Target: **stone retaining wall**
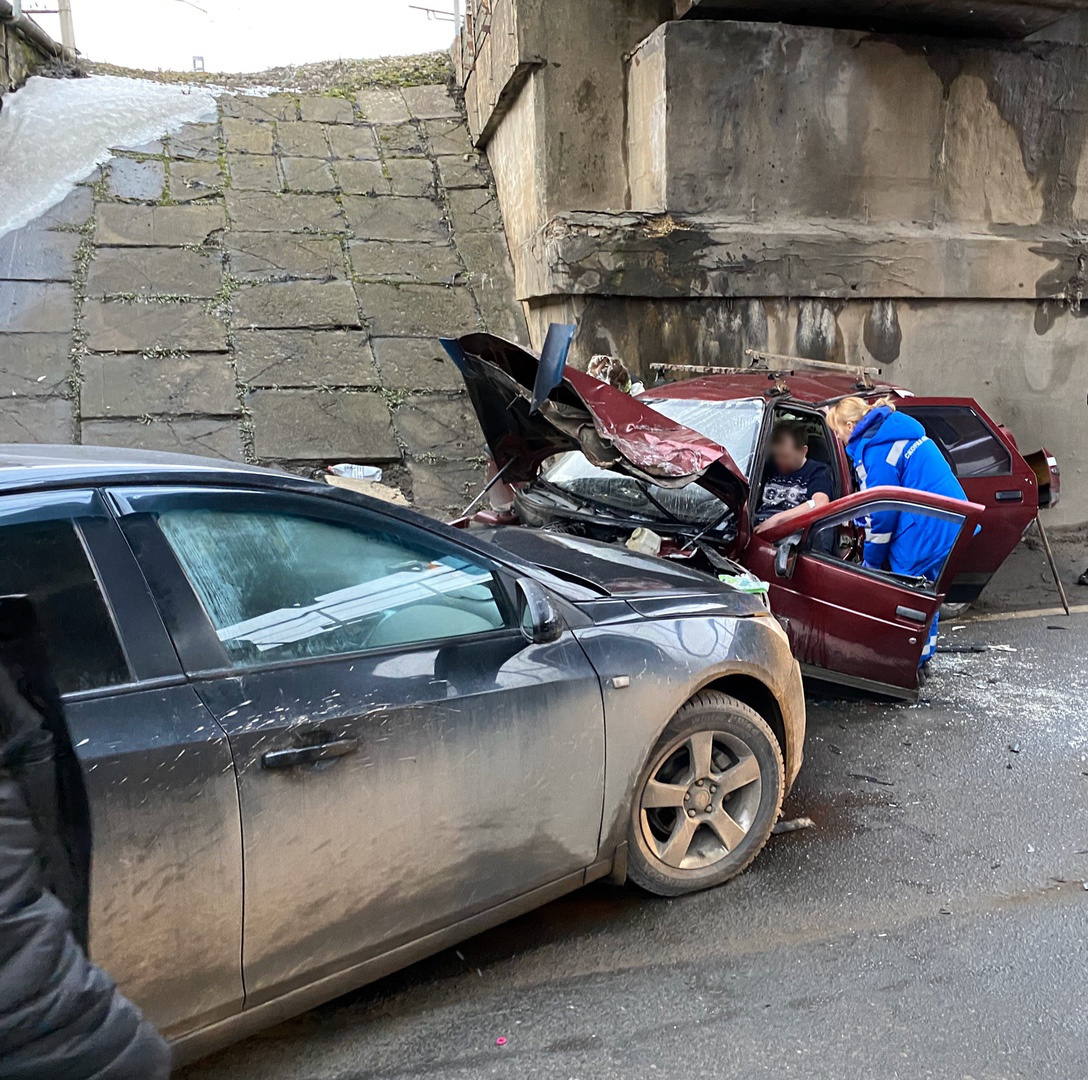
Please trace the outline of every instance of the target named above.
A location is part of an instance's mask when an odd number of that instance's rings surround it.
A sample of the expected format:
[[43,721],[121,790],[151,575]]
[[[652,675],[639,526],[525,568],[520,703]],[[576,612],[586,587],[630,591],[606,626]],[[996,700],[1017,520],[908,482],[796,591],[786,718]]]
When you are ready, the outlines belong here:
[[122,151],[43,219],[0,240],[0,441],[75,442],[191,452],[286,466],[299,472],[342,460],[375,463],[420,507],[441,514],[459,509],[481,481],[483,444],[456,370],[444,357],[436,338],[482,328],[521,340],[527,339],[486,161],[471,148],[460,106],[441,85],[359,92],[354,100],[336,96],[222,97],[216,116],[135,151]]

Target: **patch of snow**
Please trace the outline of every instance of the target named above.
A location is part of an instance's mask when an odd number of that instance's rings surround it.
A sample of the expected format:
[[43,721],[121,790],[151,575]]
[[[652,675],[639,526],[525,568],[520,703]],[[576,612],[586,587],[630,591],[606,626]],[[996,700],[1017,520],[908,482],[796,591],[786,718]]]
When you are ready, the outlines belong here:
[[137,148],[188,123],[215,119],[215,98],[202,89],[110,76],[95,76],[79,79],[51,79],[35,76],[15,93],[5,95],[0,118],[0,236],[33,220],[60,201],[99,164],[109,159],[111,148]]

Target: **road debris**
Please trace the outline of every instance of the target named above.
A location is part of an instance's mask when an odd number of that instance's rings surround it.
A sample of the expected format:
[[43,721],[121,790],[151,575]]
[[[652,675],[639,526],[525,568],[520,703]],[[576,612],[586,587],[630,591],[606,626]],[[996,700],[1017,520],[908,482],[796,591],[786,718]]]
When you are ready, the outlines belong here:
[[939,644],[936,648],[937,653],[956,654],[975,654],[991,652],[1003,652],[1014,653],[1018,651],[1015,647],[1004,644],[980,643],[968,643],[966,644]]
[[377,480],[339,474],[331,471],[324,473],[324,481],[330,485],[343,488],[397,505],[406,506],[410,505],[405,497],[398,489]]
[[849,775],[853,778],[874,784],[889,787],[894,786],[894,782],[885,780],[868,774],[855,773],[851,772]]
[[740,574],[732,574],[720,573],[718,577],[720,581],[746,594],[764,596],[770,591],[768,583],[749,573],[745,572]]
[[383,472],[380,467],[350,463],[341,463],[329,466],[328,472],[341,477],[368,481],[378,483],[383,481]]
[[1021,747],[1019,742],[1015,742],[1008,745],[1008,750],[1013,753],[1017,754],[1021,753]]
[[810,818],[806,816],[802,816],[794,819],[779,821],[772,829],[772,835],[780,835],[811,828],[815,826],[815,822]]

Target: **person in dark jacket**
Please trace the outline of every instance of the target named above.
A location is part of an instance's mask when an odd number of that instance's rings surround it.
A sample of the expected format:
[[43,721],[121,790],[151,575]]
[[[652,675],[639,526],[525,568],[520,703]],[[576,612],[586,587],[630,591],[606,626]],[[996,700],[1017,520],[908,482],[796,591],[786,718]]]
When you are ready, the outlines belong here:
[[64,722],[60,701],[44,658],[44,646],[26,598],[0,598],[0,1080],[167,1080],[172,1059],[168,1045],[134,1005],[122,996],[109,976],[88,959],[86,948],[90,854],[89,815],[79,767]]
[[[966,501],[965,492],[938,446],[927,435],[919,421],[895,410],[888,402],[871,403],[851,396],[828,409],[828,422],[845,445],[863,489],[888,485],[915,489]],[[886,510],[872,514],[867,521],[863,564],[876,569],[886,569],[896,574],[937,581],[962,527],[954,521],[900,510]],[[936,648],[939,620],[935,617],[919,664],[929,662]]]

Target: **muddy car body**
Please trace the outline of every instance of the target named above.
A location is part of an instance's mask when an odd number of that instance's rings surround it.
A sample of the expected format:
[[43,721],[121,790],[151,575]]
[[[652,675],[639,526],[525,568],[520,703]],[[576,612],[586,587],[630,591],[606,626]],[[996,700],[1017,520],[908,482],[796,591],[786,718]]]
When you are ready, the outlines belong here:
[[800,675],[783,631],[762,602],[688,569],[577,538],[501,528],[475,535],[339,488],[223,461],[89,447],[0,447],[0,594],[27,594],[37,607],[93,813],[90,952],[188,1058],[285,1018],[607,874],[671,895],[716,884],[744,868],[764,844],[801,763],[805,715]]
[[[478,333],[445,344],[459,365],[501,478],[514,486],[514,508],[508,517],[477,513],[475,523],[515,520],[524,525],[623,543],[637,527],[649,528],[662,538],[660,555],[715,573],[736,571],[731,559],[769,583],[772,609],[787,627],[795,653],[810,676],[907,698],[917,695],[917,666],[930,622],[944,600],[961,603],[973,601],[1034,520],[1040,506],[1056,503],[1061,488],[1056,463],[1043,451],[1029,465],[1010,434],[969,398],[915,396],[902,388],[832,372],[744,372],[669,383],[632,398],[581,373],[535,357],[515,345]],[[920,421],[948,459],[969,497],[966,504],[900,488],[859,491],[843,447],[828,428],[823,408],[850,395],[896,398],[897,407]],[[960,538],[937,582],[906,580],[859,566],[859,520],[883,505],[960,521]],[[754,533],[750,525],[761,497],[760,483],[774,424],[785,418],[802,422],[809,435],[809,455],[828,464],[834,477],[835,500],[770,531]]]

